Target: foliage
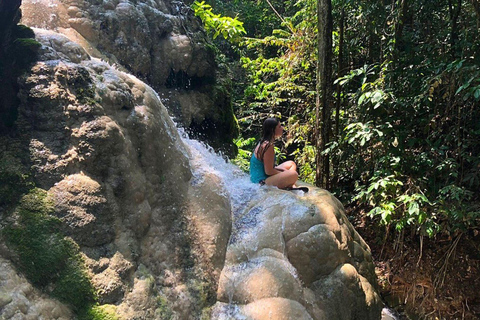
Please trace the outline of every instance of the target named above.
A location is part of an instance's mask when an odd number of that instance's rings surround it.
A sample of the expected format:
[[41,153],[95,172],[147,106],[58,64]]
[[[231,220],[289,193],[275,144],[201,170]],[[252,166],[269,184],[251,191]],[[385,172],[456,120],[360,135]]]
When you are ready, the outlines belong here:
[[234,143],[235,143],[238,149],[238,153],[236,157],[230,161],[236,165],[245,172],[249,172],[250,160],[252,155],[252,151],[256,144],[256,139],[253,137],[246,139],[240,138],[234,139]]
[[196,1],[192,4],[196,16],[200,17],[204,25],[207,32],[211,32],[213,35],[213,39],[216,39],[220,34],[226,39],[230,41],[234,41],[238,39],[241,35],[246,33],[246,32],[243,26],[243,23],[236,18],[232,18],[227,16],[222,16],[219,14],[214,14],[212,11],[212,7],[204,1],[200,2]]
[[[446,102],[439,100],[436,106],[432,105],[433,100],[439,98],[435,93],[441,86],[442,78],[453,71],[459,75],[467,71],[477,77],[470,66],[461,67],[461,63],[457,62],[447,64],[441,63],[438,68],[433,68],[429,77],[424,76],[421,91],[406,82],[399,92],[394,86],[387,86],[388,77],[395,77],[398,82],[398,75],[384,66],[370,66],[355,70],[336,81],[346,87],[356,81],[356,91],[349,94],[347,98],[352,102],[351,115],[368,122],[357,122],[348,124],[343,133],[343,140],[333,149],[342,150],[342,160],[351,163],[350,168],[356,168],[348,173],[341,168],[339,174],[351,181],[356,181],[355,195],[353,199],[372,207],[369,214],[372,218],[379,218],[380,224],[391,225],[398,229],[413,228],[418,233],[432,236],[439,232],[453,233],[479,227],[479,216],[472,203],[473,194],[470,188],[479,186],[477,178],[479,161],[468,155],[479,146],[474,140],[464,139],[459,149],[458,144],[458,128],[445,126],[438,127],[437,121],[442,122],[442,117],[435,108]],[[475,112],[471,115],[464,115],[462,121],[467,120],[472,126],[468,135],[478,136],[478,125],[472,123]],[[401,96],[407,89],[417,94],[412,97]],[[468,88],[468,79],[462,86]],[[462,108],[459,103],[454,112]],[[463,174],[458,171],[461,167],[465,170]],[[457,113],[448,116],[458,117]],[[465,97],[459,97],[463,102]]]
[[[333,70],[336,75],[334,102],[336,111],[331,120],[338,129],[330,133],[330,143],[325,150],[317,151],[329,155],[332,162],[332,190],[345,203],[365,207],[370,217],[379,223],[400,231],[408,229],[414,234],[433,236],[441,231],[450,235],[479,228],[480,159],[480,124],[477,120],[480,116],[480,68],[478,28],[480,16],[469,1],[461,0],[461,6],[450,6],[448,2],[390,2],[341,0],[332,2],[334,26],[333,40],[335,60]],[[248,33],[241,42],[240,60],[245,72],[244,85],[235,98],[235,109],[242,132],[237,142],[243,150],[245,141],[258,135],[262,119],[271,114],[280,115],[289,134],[281,151],[287,158],[297,162],[301,179],[313,183],[315,178],[315,158],[317,141],[314,130],[316,42],[316,2],[311,0],[287,1],[270,1],[276,12],[266,6],[256,12],[250,8],[251,1],[234,0],[227,3],[213,1],[212,6],[241,18]],[[233,161],[246,169],[248,152]],[[265,21],[276,21],[273,27]]]

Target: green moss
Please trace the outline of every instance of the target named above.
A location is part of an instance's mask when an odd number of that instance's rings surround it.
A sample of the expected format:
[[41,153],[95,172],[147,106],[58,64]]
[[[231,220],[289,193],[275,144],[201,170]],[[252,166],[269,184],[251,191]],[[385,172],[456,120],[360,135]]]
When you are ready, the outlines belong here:
[[160,296],[157,297],[157,308],[155,311],[155,318],[165,320],[172,319],[173,315],[173,313],[170,307],[169,306],[168,300],[164,297],[160,295]]
[[6,152],[2,152],[0,156],[0,207],[8,207],[15,203],[17,203],[22,195],[28,191],[33,186],[29,180],[29,176],[28,172],[24,167],[18,158],[12,156]]
[[79,320],[120,320],[120,319],[117,314],[116,310],[116,306],[112,305],[93,305],[78,317]]
[[12,52],[10,53],[14,56],[15,66],[16,67],[22,70],[26,68],[33,62],[37,59],[38,50],[42,45],[34,39],[28,38],[18,38],[13,41]]
[[85,269],[83,260],[77,252],[74,252],[69,258],[65,267],[61,271],[51,294],[59,300],[69,304],[77,312],[88,307],[95,300],[96,295],[93,287]]
[[214,287],[208,280],[204,278],[200,275],[192,275],[193,277],[187,284],[190,292],[195,299],[196,303],[200,310],[200,319],[210,319],[206,315],[210,315],[210,308],[215,304],[216,300],[216,292]]
[[13,41],[13,44],[19,48],[24,49],[34,50],[38,50],[41,46],[41,44],[37,41],[35,39],[29,38],[18,38]]
[[200,316],[200,320],[209,320],[211,319],[212,307],[208,307],[203,309],[201,314]]
[[71,240],[64,237],[60,232],[60,220],[52,216],[54,207],[53,202],[46,191],[42,189],[36,188],[23,196],[13,214],[2,232],[7,244],[16,254],[15,263],[31,283],[39,287],[65,303],[70,305],[75,312],[87,309],[95,300],[95,293],[87,273],[77,245]]
[[35,35],[32,29],[24,25],[16,25],[12,30],[12,36],[15,38],[35,38]]

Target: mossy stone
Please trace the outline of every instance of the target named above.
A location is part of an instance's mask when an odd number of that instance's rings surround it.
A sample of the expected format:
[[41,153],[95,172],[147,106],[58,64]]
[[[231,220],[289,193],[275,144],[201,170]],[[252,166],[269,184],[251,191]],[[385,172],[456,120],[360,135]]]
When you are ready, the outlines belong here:
[[43,289],[61,301],[70,305],[75,312],[87,309],[94,302],[96,297],[93,287],[87,274],[84,262],[79,252],[78,246],[70,239],[63,236],[60,232],[60,220],[52,216],[54,208],[53,202],[46,190],[35,188],[23,196],[13,214],[2,232],[8,245],[16,254],[14,261],[19,269],[24,273],[31,283]]
[[116,311],[117,307],[114,305],[107,304],[105,305],[93,305],[87,310],[82,314],[79,315],[78,319],[81,320],[118,320],[122,319],[118,316]]

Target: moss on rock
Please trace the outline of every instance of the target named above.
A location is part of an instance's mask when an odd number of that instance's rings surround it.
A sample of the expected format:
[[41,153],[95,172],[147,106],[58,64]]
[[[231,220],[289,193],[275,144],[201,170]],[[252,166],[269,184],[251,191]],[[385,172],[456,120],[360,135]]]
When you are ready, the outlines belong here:
[[118,316],[116,310],[118,308],[114,305],[107,304],[105,305],[94,305],[89,308],[83,313],[79,315],[79,320],[120,320],[122,319]]
[[29,181],[29,173],[19,159],[7,152],[3,152],[0,156],[0,207],[6,208],[18,201],[23,194],[27,192],[31,185]]
[[14,212],[8,219],[7,225],[2,232],[6,242],[15,254],[14,262],[31,283],[43,289],[61,301],[71,306],[74,311],[79,312],[89,308],[96,298],[94,290],[86,271],[83,259],[80,254],[78,246],[70,239],[64,237],[60,232],[60,220],[51,215],[54,209],[53,202],[46,190],[35,188],[22,197]]

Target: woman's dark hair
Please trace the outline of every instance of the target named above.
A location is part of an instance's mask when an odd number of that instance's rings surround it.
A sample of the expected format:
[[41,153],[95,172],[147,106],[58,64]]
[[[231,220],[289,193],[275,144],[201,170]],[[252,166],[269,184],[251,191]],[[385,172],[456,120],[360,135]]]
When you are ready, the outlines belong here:
[[[268,118],[264,121],[262,129],[262,135],[259,143],[259,147],[257,153],[259,156],[258,160],[262,161],[265,153],[268,148],[272,145],[275,138],[275,130],[277,126],[280,122],[277,118]],[[266,140],[267,143],[264,147],[263,144]]]

